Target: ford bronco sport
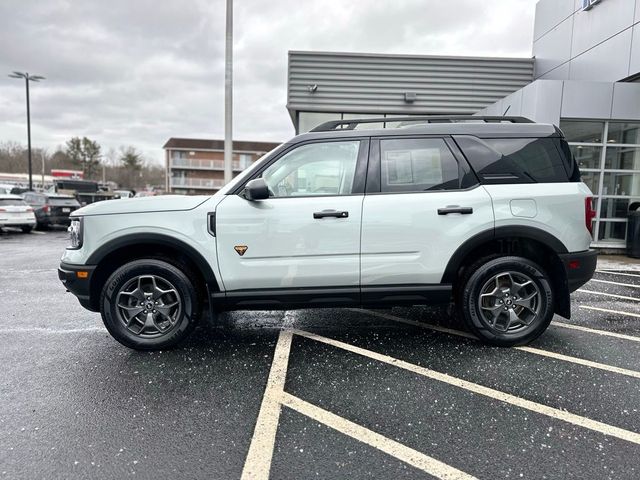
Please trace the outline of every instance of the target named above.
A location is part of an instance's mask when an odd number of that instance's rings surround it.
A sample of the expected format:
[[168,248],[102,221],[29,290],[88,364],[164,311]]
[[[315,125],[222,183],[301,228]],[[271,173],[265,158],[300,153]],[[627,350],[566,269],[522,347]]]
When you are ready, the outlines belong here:
[[570,294],[593,276],[597,254],[591,249],[592,193],[580,180],[580,173],[560,130],[552,125],[539,124],[520,117],[434,117],[394,119],[394,127],[373,130],[362,128],[385,119],[332,121],[296,137],[267,154],[213,196],[171,196],[99,202],[72,212],[69,244],[59,269],[59,278],[87,310],[100,312],[107,329],[120,343],[135,349],[163,349],[176,345],[192,331],[199,317],[227,310],[335,307],[384,307],[452,302],[470,330],[484,342],[504,346],[525,344],[542,334],[555,314],[570,318]]

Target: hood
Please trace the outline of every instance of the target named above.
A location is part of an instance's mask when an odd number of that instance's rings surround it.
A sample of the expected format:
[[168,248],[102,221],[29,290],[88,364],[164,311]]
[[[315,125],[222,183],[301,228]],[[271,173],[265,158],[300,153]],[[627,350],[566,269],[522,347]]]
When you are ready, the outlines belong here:
[[71,216],[84,216],[114,214],[155,212],[160,211],[173,211],[190,210],[196,207],[212,197],[207,195],[194,196],[172,195],[164,195],[166,196],[146,197],[123,199],[117,199],[100,201],[86,206],[74,211]]

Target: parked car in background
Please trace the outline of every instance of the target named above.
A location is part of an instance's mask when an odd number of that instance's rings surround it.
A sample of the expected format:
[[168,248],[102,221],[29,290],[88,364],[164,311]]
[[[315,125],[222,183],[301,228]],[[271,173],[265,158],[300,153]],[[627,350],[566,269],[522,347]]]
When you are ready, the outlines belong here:
[[118,198],[122,199],[129,198],[133,198],[135,194],[133,191],[127,190],[114,190],[113,192]]
[[36,219],[33,208],[26,203],[19,195],[4,194],[0,194],[0,228],[5,227],[14,227],[21,228],[24,233],[28,233],[33,229],[36,224]]
[[70,225],[69,215],[74,211],[81,207],[81,206],[74,196],[49,193],[26,192],[23,196],[24,200],[33,208],[37,223],[37,228],[41,229],[45,229],[53,225]]
[[13,185],[4,184],[0,184],[0,195],[2,195],[11,194],[14,187]]
[[150,191],[144,190],[146,191],[139,191],[133,196],[137,198],[144,197],[156,196],[158,194],[154,191]]

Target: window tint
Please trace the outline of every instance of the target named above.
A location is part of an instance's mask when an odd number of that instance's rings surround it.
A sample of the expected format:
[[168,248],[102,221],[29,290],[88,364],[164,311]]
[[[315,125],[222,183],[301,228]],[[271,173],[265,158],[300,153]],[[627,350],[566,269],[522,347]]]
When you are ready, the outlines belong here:
[[[571,153],[560,144],[558,139],[550,138],[515,138],[481,139],[469,136],[459,136],[456,140],[475,171],[485,183],[539,183],[559,182],[578,181],[579,174],[572,157],[563,158]],[[560,154],[566,152],[564,156]],[[567,173],[569,167],[571,171]]]
[[347,195],[352,193],[360,141],[345,141],[341,142],[313,143],[301,146],[286,154],[263,172],[262,176],[269,187],[272,196],[279,197],[330,195]]
[[75,198],[71,197],[50,197],[49,200],[50,205],[55,206],[79,206],[79,204]]
[[380,141],[381,165],[381,192],[419,192],[432,190],[459,189],[459,171],[457,162],[443,139],[389,139]]

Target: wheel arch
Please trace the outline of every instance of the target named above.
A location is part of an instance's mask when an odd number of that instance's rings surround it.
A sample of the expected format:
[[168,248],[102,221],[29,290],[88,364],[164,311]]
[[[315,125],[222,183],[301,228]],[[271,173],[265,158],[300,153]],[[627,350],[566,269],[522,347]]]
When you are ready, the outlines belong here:
[[568,252],[564,244],[557,238],[548,232],[534,227],[524,226],[507,226],[484,231],[470,238],[458,248],[449,261],[442,278],[441,282],[453,284],[455,290],[466,268],[482,257],[498,254],[523,256],[541,265],[548,272],[555,294],[555,313],[567,318],[571,316],[569,292],[566,270],[559,255]]
[[91,277],[90,290],[90,304],[93,310],[99,310],[99,299],[104,283],[111,274],[123,264],[136,259],[148,257],[160,259],[179,267],[185,267],[196,276],[194,280],[202,287],[203,291],[219,291],[219,283],[210,264],[195,248],[181,240],[166,235],[153,233],[136,233],[114,239],[104,244],[90,255],[86,263],[97,267]]

